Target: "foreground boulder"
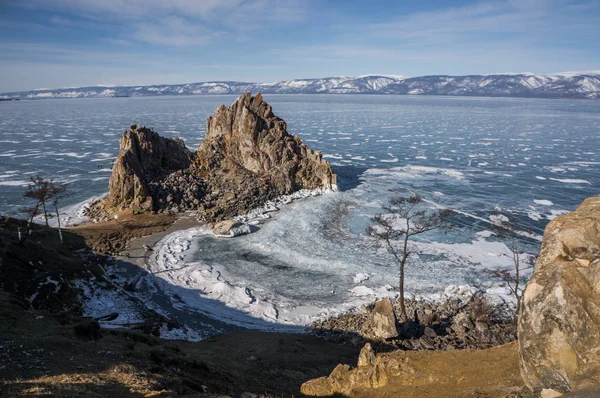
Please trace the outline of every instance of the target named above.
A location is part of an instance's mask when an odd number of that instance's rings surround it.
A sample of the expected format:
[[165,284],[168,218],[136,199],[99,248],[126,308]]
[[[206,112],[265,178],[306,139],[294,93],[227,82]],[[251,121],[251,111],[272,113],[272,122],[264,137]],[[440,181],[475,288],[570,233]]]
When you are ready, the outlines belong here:
[[396,326],[396,319],[391,301],[388,297],[377,302],[373,311],[371,323],[372,331],[375,337],[383,339],[388,339],[398,337],[398,332]]
[[518,328],[520,351],[520,363],[523,380],[531,390],[551,389],[560,392],[574,391],[600,385],[600,196],[586,199],[576,211],[556,218],[546,226],[540,254],[532,277],[525,288],[520,312]]
[[264,102],[260,93],[253,98],[249,92],[242,95],[229,107],[222,105],[217,108],[213,117],[208,117],[206,135],[196,153],[189,151],[180,139],[160,137],[153,129],[134,125],[121,137],[119,154],[114,164],[109,184],[109,194],[103,201],[92,207],[89,213],[92,219],[112,218],[115,212],[126,210],[176,213],[191,210],[197,211],[199,219],[209,222],[227,220],[262,206],[269,200],[303,189],[335,190],[337,179],[328,161],[322,160],[322,154],[307,147],[299,137],[288,135],[285,121],[273,114],[271,106]]

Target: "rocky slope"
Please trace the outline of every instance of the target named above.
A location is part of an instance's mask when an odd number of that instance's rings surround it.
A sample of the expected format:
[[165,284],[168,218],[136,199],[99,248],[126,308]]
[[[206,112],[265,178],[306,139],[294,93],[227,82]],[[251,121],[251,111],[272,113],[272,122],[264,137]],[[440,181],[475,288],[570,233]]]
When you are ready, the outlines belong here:
[[238,94],[248,91],[259,91],[266,94],[391,94],[511,97],[552,98],[600,98],[600,72],[588,72],[541,75],[531,74],[507,74],[452,76],[444,75],[424,76],[407,78],[392,76],[371,75],[356,77],[347,77],[343,76],[311,79],[299,79],[269,83],[261,83],[222,81],[167,85],[105,87],[99,86],[45,90],[37,90],[0,94],[0,98],[9,99],[83,98],[94,97],[117,97],[171,95],[226,94]]
[[574,212],[558,217],[548,224],[545,230],[541,251],[532,276],[524,292],[518,328],[520,349],[521,372],[526,385],[534,390],[551,389],[561,392],[573,391],[600,385],[600,196],[586,199]]
[[229,107],[222,105],[215,110],[214,116],[208,118],[206,136],[195,153],[189,152],[182,140],[161,137],[151,129],[134,125],[121,137],[119,154],[114,164],[109,184],[109,194],[103,201],[93,206],[89,214],[94,218],[109,218],[116,212],[126,210],[134,211],[175,212],[190,210],[198,210],[198,217],[206,221],[217,221],[246,213],[271,199],[303,189],[336,189],[336,176],[328,162],[322,159],[322,154],[307,147],[298,136],[288,135],[286,122],[273,114],[271,106],[262,100],[260,93],[254,97],[248,92],[243,94]]

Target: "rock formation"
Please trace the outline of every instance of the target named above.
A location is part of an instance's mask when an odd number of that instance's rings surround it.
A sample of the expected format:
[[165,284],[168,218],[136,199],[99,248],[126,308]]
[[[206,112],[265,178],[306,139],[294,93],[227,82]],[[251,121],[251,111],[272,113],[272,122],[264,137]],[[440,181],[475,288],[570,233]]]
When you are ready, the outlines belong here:
[[215,110],[214,116],[207,119],[206,135],[196,154],[196,161],[199,166],[212,172],[225,173],[242,168],[273,185],[280,194],[287,194],[303,188],[311,189],[325,187],[332,188],[336,183],[336,177],[327,161],[322,161],[322,153],[309,149],[298,136],[291,137],[287,132],[285,122],[273,114],[271,106],[264,102],[260,93],[253,97],[247,91],[237,99],[230,107],[220,106]]
[[533,390],[550,389],[560,392],[574,391],[600,384],[600,195],[586,200],[572,213],[558,217],[549,223],[545,230],[540,254],[532,276],[525,289],[520,310],[518,329],[520,350],[520,362],[522,377],[528,387]]
[[398,336],[398,332],[396,326],[396,319],[391,301],[388,297],[377,302],[372,314],[371,326],[375,337],[385,339],[394,338]]
[[455,397],[478,396],[495,397],[518,396],[522,385],[516,364],[517,358],[517,348],[515,343],[484,350],[463,351],[459,350],[449,351],[399,351],[374,354],[368,342],[361,351],[357,366],[353,368],[345,364],[339,364],[328,376],[307,381],[301,387],[301,393],[308,396],[330,397],[334,396],[355,397]]
[[119,154],[114,164],[107,198],[89,211],[93,218],[109,218],[115,211],[130,210],[179,212],[197,209],[199,218],[206,221],[219,221],[246,213],[281,195],[288,194],[301,189],[336,189],[336,177],[329,163],[322,159],[322,154],[309,149],[297,136],[292,137],[287,132],[285,122],[273,114],[271,106],[264,102],[260,93],[253,98],[250,93],[244,93],[229,107],[221,105],[215,111],[214,117],[208,117],[206,136],[196,153],[189,152],[182,140],[161,137],[151,129],[134,125],[121,137]]
[[213,116],[207,119],[206,135],[196,152],[195,163],[200,173],[206,173],[214,191],[226,193],[231,197],[223,197],[215,207],[205,209],[209,219],[227,218],[240,213],[244,208],[249,209],[259,206],[267,200],[302,189],[313,189],[318,188],[335,189],[336,177],[329,163],[322,159],[322,153],[309,149],[297,135],[293,137],[287,133],[287,127],[284,121],[273,114],[271,106],[262,100],[260,93],[253,97],[247,92],[242,95],[229,107],[222,105],[216,109]]
[[153,129],[132,125],[130,130],[124,132],[120,142],[120,150],[112,169],[112,173],[109,183],[109,194],[106,200],[107,204],[118,210],[123,210],[129,208],[147,210],[154,210],[153,196],[148,183],[153,175],[162,175],[178,170],[186,169],[191,165],[192,154],[185,146],[183,140],[177,139],[160,137]]

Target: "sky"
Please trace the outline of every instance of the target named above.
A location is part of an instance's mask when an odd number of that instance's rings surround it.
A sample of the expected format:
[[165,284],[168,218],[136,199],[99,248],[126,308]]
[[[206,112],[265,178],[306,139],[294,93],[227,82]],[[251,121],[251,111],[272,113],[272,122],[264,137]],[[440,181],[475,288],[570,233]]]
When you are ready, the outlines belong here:
[[268,82],[300,78],[378,74],[412,76],[439,74],[459,75],[510,72],[547,73],[600,70],[600,0],[556,0],[440,1],[276,0],[0,0],[0,92],[37,89],[101,85],[173,84],[221,80]]

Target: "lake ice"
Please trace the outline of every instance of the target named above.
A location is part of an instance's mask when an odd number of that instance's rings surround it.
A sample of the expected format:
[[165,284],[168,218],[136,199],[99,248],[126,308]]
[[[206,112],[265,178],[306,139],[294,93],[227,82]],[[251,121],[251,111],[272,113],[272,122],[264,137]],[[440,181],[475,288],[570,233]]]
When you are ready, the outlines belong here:
[[[185,285],[191,293],[182,299],[190,310],[198,309],[245,325],[286,324],[307,324],[313,319],[331,315],[378,296],[395,294],[398,270],[385,251],[374,246],[364,233],[371,217],[390,196],[419,193],[431,207],[453,208],[452,222],[457,226],[447,234],[433,233],[422,236],[416,244],[417,254],[408,261],[406,286],[409,294],[435,299],[458,290],[447,286],[472,285],[505,296],[500,283],[490,276],[489,270],[511,266],[508,247],[491,231],[490,218],[498,214],[511,217],[520,228],[519,243],[527,252],[536,253],[545,224],[552,218],[572,210],[585,198],[597,194],[600,181],[600,101],[587,101],[348,95],[269,95],[264,98],[273,106],[274,113],[287,121],[289,134],[298,135],[313,149],[322,151],[338,173],[340,192],[295,201],[280,208],[257,232],[232,239],[216,239],[202,230],[184,232],[167,238],[158,254],[166,255],[150,265],[160,271],[173,265],[173,271],[161,273],[163,290],[175,284]],[[26,203],[21,199],[28,177],[37,173],[71,183],[73,195],[65,205],[73,205],[105,192],[122,131],[134,122],[154,127],[161,135],[182,137],[190,149],[195,149],[204,135],[204,120],[220,104],[232,104],[235,96],[198,96],[39,101],[0,103],[0,213],[11,213]],[[200,294],[226,306],[207,307]]]

